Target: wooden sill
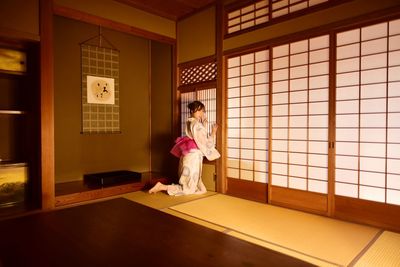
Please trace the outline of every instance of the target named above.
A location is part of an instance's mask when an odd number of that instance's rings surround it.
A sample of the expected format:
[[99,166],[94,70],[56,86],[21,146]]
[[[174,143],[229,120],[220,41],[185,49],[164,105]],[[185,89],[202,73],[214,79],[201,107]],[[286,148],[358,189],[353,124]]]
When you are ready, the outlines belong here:
[[159,181],[164,183],[168,183],[168,178],[160,173],[145,172],[147,173],[142,173],[142,178],[140,182],[129,182],[112,186],[92,188],[84,184],[83,180],[79,181],[69,182],[63,183],[59,183],[55,185],[55,206],[57,207],[76,203],[98,199],[142,190],[146,190]]

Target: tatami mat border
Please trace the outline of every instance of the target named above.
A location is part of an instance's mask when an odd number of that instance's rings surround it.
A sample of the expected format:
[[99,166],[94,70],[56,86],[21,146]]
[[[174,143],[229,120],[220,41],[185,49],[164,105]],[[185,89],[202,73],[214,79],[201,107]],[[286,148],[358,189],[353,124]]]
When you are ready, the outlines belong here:
[[[215,226],[226,228],[226,232],[225,230],[224,233],[235,232],[239,233],[245,236],[273,245],[284,249],[290,251],[306,256],[310,258],[324,262],[331,265],[339,266],[343,266],[343,265],[336,263],[331,262],[324,259],[319,258],[290,248],[288,248],[270,241],[259,238],[242,232],[228,227],[205,220],[198,217],[181,212],[177,210],[171,209],[172,207],[177,206],[182,204],[183,203],[175,205],[174,205],[168,208],[169,209],[174,210],[174,211],[196,219],[202,221],[206,222],[210,224],[217,225]],[[199,199],[194,199],[196,200],[192,200],[192,201],[201,200]],[[203,199],[205,198],[200,198]]]
[[349,265],[349,267],[354,266],[362,257],[376,241],[376,239],[377,241],[382,234],[383,234],[384,230],[380,230],[374,237],[374,238],[370,240],[370,241],[364,248],[352,261]]

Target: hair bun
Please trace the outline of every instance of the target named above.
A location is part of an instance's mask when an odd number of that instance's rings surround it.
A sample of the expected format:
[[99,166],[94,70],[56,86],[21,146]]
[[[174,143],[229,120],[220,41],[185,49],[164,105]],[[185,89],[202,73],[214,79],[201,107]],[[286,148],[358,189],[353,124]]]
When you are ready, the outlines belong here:
[[205,107],[203,103],[199,101],[195,100],[197,101],[194,101],[188,104],[187,106],[192,114],[197,111],[205,109]]

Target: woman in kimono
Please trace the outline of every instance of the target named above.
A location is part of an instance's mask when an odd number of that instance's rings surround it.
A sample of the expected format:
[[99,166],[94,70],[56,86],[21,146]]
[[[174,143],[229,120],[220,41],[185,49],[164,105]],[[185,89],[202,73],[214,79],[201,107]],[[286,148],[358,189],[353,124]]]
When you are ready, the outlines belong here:
[[188,105],[191,117],[187,119],[185,131],[186,136],[180,137],[175,141],[175,145],[171,151],[172,154],[180,158],[179,169],[179,176],[180,174],[179,184],[166,185],[159,182],[152,188],[149,191],[149,193],[155,193],[161,191],[166,191],[170,195],[175,195],[202,194],[207,191],[201,178],[202,172],[202,164],[204,155],[210,162],[220,157],[220,153],[216,150],[215,145],[216,134],[218,126],[214,123],[210,136],[207,132],[207,120],[205,116],[205,105],[199,101],[194,101]]

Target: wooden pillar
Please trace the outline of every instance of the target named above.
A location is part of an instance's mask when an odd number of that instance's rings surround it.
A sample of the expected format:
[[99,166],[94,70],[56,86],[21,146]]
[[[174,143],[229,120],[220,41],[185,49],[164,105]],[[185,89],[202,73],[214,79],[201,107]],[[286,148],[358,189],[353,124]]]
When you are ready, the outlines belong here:
[[41,161],[41,173],[42,207],[45,210],[54,208],[55,204],[55,180],[54,153],[54,85],[53,78],[54,74],[53,61],[53,4],[52,0],[40,0],[40,83],[40,119]]
[[223,15],[223,0],[218,0],[216,4],[216,47],[216,51],[217,69],[218,73],[217,78],[217,122],[219,126],[219,132],[217,135],[217,150],[221,152],[221,157],[216,163],[216,173],[217,177],[216,182],[217,183],[216,187],[217,192],[222,193],[226,193],[227,189],[227,181],[225,171],[225,160],[226,156],[225,149],[226,118],[225,113],[225,88],[224,84],[225,74],[225,70],[223,58],[223,38],[224,34]]

